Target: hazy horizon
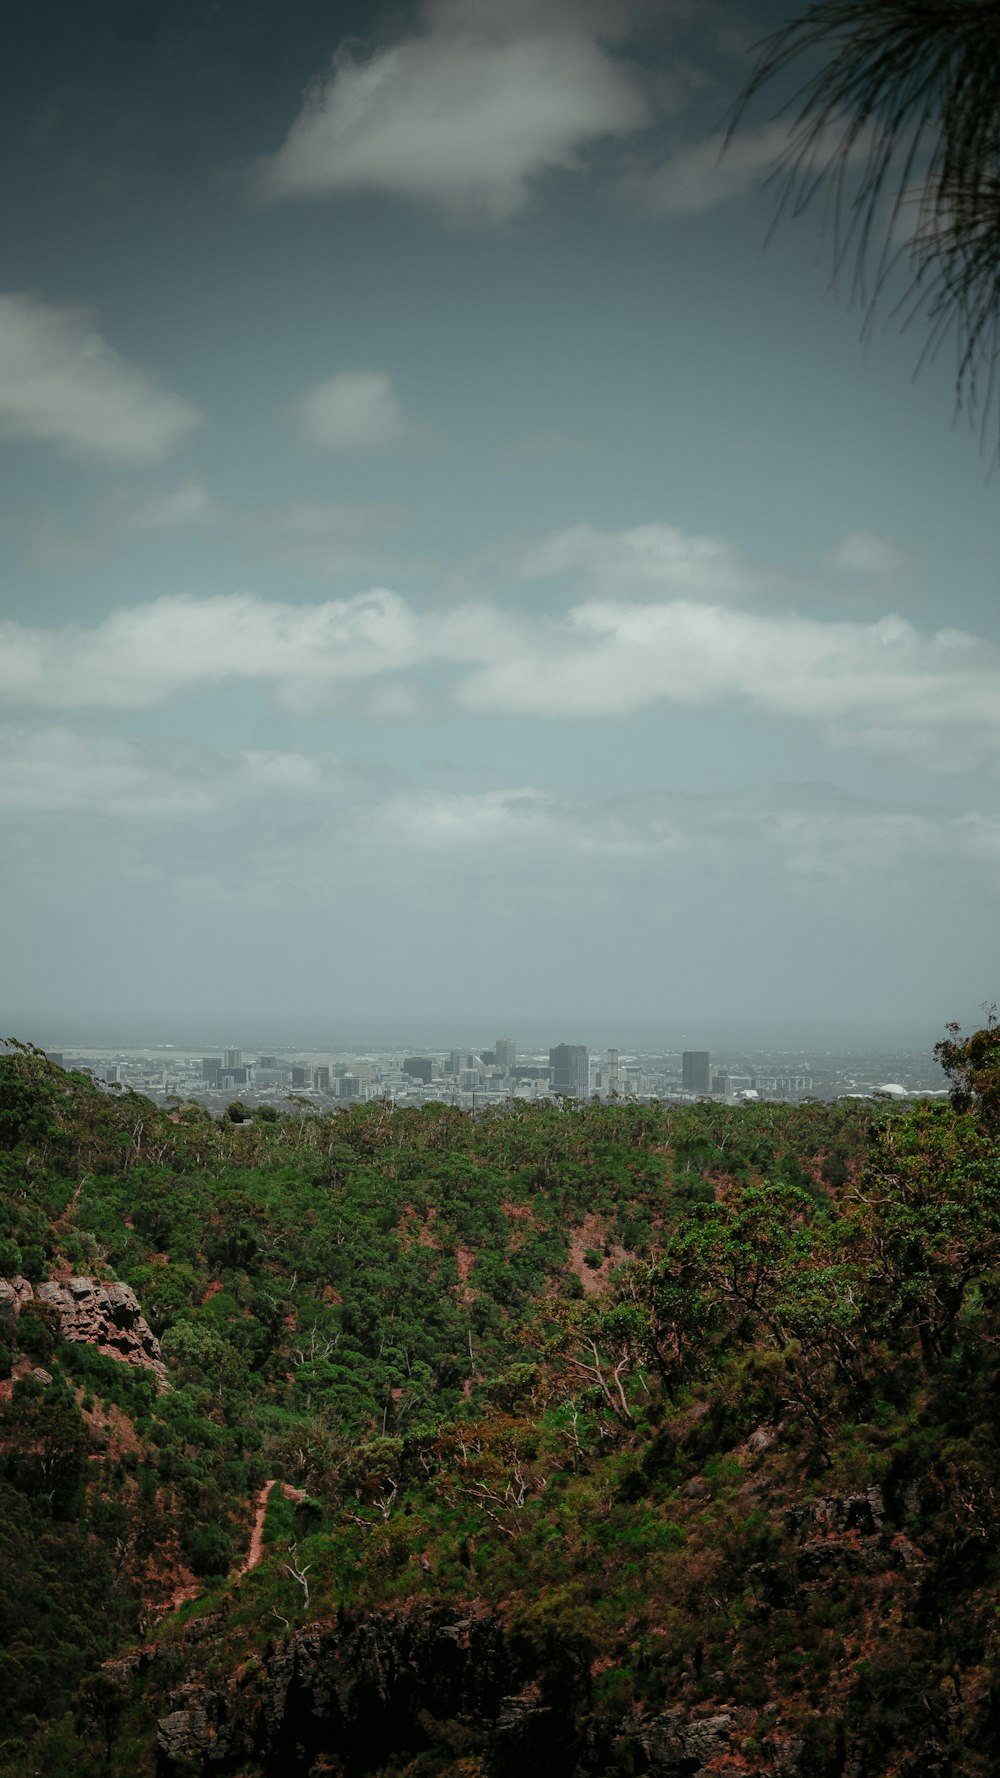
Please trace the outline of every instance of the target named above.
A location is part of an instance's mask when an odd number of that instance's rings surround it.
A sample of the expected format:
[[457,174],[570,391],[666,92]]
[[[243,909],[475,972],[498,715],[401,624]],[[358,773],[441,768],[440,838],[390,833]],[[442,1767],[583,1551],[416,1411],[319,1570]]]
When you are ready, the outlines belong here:
[[65,1021],[5,1028],[3,1034],[51,1051],[155,1050],[172,1048],[180,1052],[212,1054],[229,1047],[265,1051],[339,1052],[412,1049],[414,1053],[491,1047],[498,1036],[513,1036],[520,1055],[542,1053],[559,1042],[584,1043],[594,1052],[615,1048],[625,1051],[679,1053],[683,1048],[706,1049],[715,1054],[774,1051],[844,1054],[932,1053],[935,1043],[947,1034],[944,1025],[933,1030],[880,1023],[842,1027],[811,1024],[652,1022],[646,1024],[559,1020],[526,1024],[521,1031],[502,1021],[496,1028],[467,1019],[453,1021],[373,1023],[359,1019],[326,1025],[265,1020],[160,1027],[152,1023],[108,1024]]

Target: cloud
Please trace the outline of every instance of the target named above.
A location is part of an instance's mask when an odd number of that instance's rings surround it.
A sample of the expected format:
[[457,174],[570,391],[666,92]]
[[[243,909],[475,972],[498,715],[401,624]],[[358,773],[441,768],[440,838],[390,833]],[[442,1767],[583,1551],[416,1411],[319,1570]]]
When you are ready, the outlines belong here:
[[[9,620],[0,624],[0,692],[13,707],[45,709],[142,709],[227,683],[257,684],[291,712],[319,714],[335,706],[376,721],[411,721],[440,708],[493,717],[540,717],[555,721],[625,720],[658,704],[691,709],[721,708],[816,726],[830,743],[932,769],[1000,768],[1000,648],[955,628],[927,634],[899,616],[832,621],[774,609],[754,609],[749,596],[759,581],[722,540],[686,535],[665,524],[610,534],[586,526],[560,531],[520,559],[520,576],[567,577],[576,596],[562,611],[517,610],[480,598],[420,609],[384,586],[350,598],[296,604],[244,594],[168,596],[112,612],[94,628],[43,629]],[[324,536],[329,512],[300,510],[297,523]]]
[[373,191],[430,204],[454,220],[503,223],[525,207],[533,180],[550,169],[578,169],[583,146],[601,137],[634,131],[648,121],[647,103],[624,67],[609,55],[602,40],[621,33],[626,7],[565,5],[510,5],[504,0],[477,0],[477,4],[432,3],[423,7],[422,29],[358,60],[346,45],[336,55],[330,73],[312,85],[282,147],[259,164],[259,190],[269,198],[323,198],[354,191]]
[[119,461],[153,461],[164,455],[203,419],[199,411],[187,400],[161,389],[147,373],[119,355],[104,341],[85,310],[47,304],[28,294],[0,294],[0,432],[10,437],[40,440],[74,453]]
[[728,544],[717,538],[687,534],[665,523],[650,523],[617,532],[605,532],[584,523],[553,534],[522,557],[518,570],[525,580],[545,580],[572,575],[575,588],[582,585],[626,596],[644,593],[681,593],[719,597],[751,591],[757,581]]
[[724,133],[718,132],[703,141],[676,146],[663,159],[638,163],[617,181],[614,190],[635,211],[653,217],[696,215],[742,196],[761,184],[788,146],[790,129],[785,124],[770,124],[754,132],[746,132],[734,138],[727,149]]
[[74,815],[120,818],[127,821],[200,820],[217,815],[224,806],[274,795],[315,798],[337,783],[337,762],[328,756],[321,759],[288,752],[250,750],[226,756],[188,744],[137,741],[115,736],[90,735],[63,728],[34,730],[8,725],[0,730],[0,817],[31,820]]
[[350,451],[391,448],[406,444],[418,437],[421,429],[406,416],[393,390],[390,376],[384,372],[353,371],[336,374],[308,391],[297,403],[294,412],[303,433],[308,442],[322,449],[334,451]]
[[818,722],[832,741],[908,758],[921,765],[956,769],[995,761],[1000,751],[1000,650],[954,629],[925,637],[901,617],[888,617],[869,623],[825,622],[793,615],[762,615],[680,599],[658,604],[592,600],[575,607],[564,620],[536,633],[531,650],[487,666],[467,677],[458,690],[461,703],[470,710],[578,718],[628,716],[661,700],[692,708],[733,703],[775,716]]
[[125,523],[130,530],[159,530],[213,522],[217,515],[215,504],[205,488],[196,482],[188,482],[169,493],[151,496],[136,503],[129,512]]
[[12,943],[4,980],[6,1005],[30,1037],[42,1018],[90,1020],[135,1017],[135,981],[161,1038],[200,1021],[204,1030],[310,1017],[327,1044],[361,1020],[436,1022],[466,1017],[471,958],[480,1000],[545,1033],[545,1041],[611,1024],[661,1019],[678,1040],[687,1020],[802,1020],[810,1007],[854,1027],[887,1005],[934,1036],[950,1013],[982,998],[981,965],[995,927],[1000,874],[1000,828],[994,812],[902,809],[805,786],[699,796],[564,789],[517,775],[485,787],[472,770],[458,798],[395,774],[295,752],[214,752],[173,742],[104,737],[57,727],[0,733],[0,880]]
[[[705,213],[761,187],[784,161],[796,139],[796,125],[778,121],[753,130],[737,132],[728,142],[722,130],[701,141],[680,144],[658,159],[640,159],[612,185],[615,193],[634,212],[651,217],[682,217]],[[808,156],[808,167],[818,171],[831,159],[840,138],[833,126],[816,141]],[[868,158],[870,137],[865,131],[852,144],[846,160],[852,165],[860,165]]]
[[[406,858],[406,885],[440,894],[443,869],[450,883],[489,878],[503,894],[564,906],[570,871],[574,896],[613,894],[622,883],[636,882],[648,898],[657,883],[673,888],[702,881],[707,868],[721,885],[748,870],[769,880],[795,901],[877,882],[903,881],[915,865],[938,869],[944,883],[959,857],[993,891],[1000,886],[1000,823],[995,813],[894,807],[818,785],[762,785],[750,793],[576,792],[529,783],[447,792],[343,764],[332,755],[273,750],[215,751],[189,743],[127,739],[52,727],[36,731],[10,724],[0,731],[0,819],[6,838],[62,836],[64,870],[82,854],[101,872],[119,855],[133,871],[165,877],[182,896],[223,890],[237,901],[326,900],[333,885],[376,888],[399,884],[399,860]],[[95,832],[112,852],[93,851]]]
[[860,530],[846,535],[834,554],[833,561],[835,566],[854,573],[873,575],[895,572],[905,565],[907,559],[903,552],[892,542],[866,530]]
[[419,658],[419,624],[413,612],[397,595],[378,589],[352,599],[299,606],[242,595],[170,596],[113,612],[93,630],[42,631],[10,621],[0,622],[0,691],[14,701],[48,709],[93,708],[139,709],[162,703],[178,693],[230,681],[273,681],[293,700],[300,688],[397,670]]
[[[387,500],[351,502],[323,501],[294,501],[263,514],[255,514],[250,531],[244,533],[256,558],[262,546],[309,579],[325,581],[348,576],[383,577],[400,563],[386,548],[387,539],[404,527],[413,515],[405,505]],[[407,566],[412,571],[415,559],[408,553]]]

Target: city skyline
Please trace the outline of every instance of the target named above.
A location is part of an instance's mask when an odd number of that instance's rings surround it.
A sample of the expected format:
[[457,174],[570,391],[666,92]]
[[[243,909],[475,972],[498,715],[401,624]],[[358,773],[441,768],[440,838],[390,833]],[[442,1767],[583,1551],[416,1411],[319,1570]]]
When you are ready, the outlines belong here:
[[637,1099],[652,1102],[710,1099],[732,1105],[873,1096],[944,1095],[946,1079],[935,1054],[927,1050],[886,1052],[753,1049],[702,1051],[624,1049],[561,1043],[533,1050],[507,1038],[473,1048],[374,1046],[272,1049],[258,1054],[241,1046],[216,1046],[222,1053],[210,1056],[164,1044],[153,1048],[47,1052],[60,1067],[88,1069],[111,1090],[129,1088],[161,1102],[197,1100],[219,1115],[241,1108],[248,1117],[261,1105],[294,1110],[339,1111],[374,1100],[412,1107],[441,1101],[473,1112],[515,1100]]

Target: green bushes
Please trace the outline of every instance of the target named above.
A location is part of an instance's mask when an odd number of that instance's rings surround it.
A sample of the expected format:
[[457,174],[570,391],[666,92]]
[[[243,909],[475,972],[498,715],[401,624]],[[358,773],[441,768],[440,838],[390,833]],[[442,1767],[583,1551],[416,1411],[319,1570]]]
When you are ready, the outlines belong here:
[[[466,1117],[443,1106],[400,1112],[370,1104],[337,1116],[257,1115],[236,1121],[107,1094],[28,1058],[13,1059],[21,1096],[0,1164],[25,1185],[0,1197],[0,1255],[44,1268],[81,1253],[130,1282],[161,1341],[173,1389],[84,1345],[65,1346],[48,1311],[22,1313],[0,1373],[42,1363],[55,1382],[19,1381],[0,1419],[0,1544],[20,1577],[0,1616],[10,1647],[34,1638],[58,1669],[54,1709],[138,1624],[145,1589],[171,1589],[178,1561],[219,1589],[241,1555],[260,1486],[278,1476],[309,1493],[304,1507],[271,1489],[262,1566],[241,1585],[239,1613],[250,1661],[280,1625],[416,1601],[491,1602],[505,1613],[516,1654],[550,1691],[616,1715],[724,1704],[751,1713],[744,1757],[774,1763],[773,1693],[802,1743],[827,1694],[864,1697],[876,1759],[901,1764],[917,1677],[930,1694],[946,1664],[982,1665],[991,1646],[1000,1444],[994,1432],[994,1355],[1000,1328],[1000,1195],[996,1139],[971,1108],[540,1106]],[[804,1544],[837,1542],[833,1501],[879,1485],[887,1517],[856,1559],[799,1561]],[[845,1646],[858,1624],[872,1647],[903,1625],[904,1660],[853,1673]],[[41,1714],[41,1666],[25,1651],[11,1670],[13,1712]],[[100,1585],[114,1605],[75,1638],[76,1593]],[[840,1729],[813,1729],[816,1773],[836,1770]],[[284,1566],[292,1544],[309,1567],[310,1606]],[[100,1722],[81,1708],[77,1732],[100,1765]],[[129,1702],[119,1747],[148,1755]],[[616,1242],[633,1256],[603,1285]],[[891,1553],[897,1534],[919,1547],[916,1558]],[[571,1236],[586,1284],[570,1271]]]

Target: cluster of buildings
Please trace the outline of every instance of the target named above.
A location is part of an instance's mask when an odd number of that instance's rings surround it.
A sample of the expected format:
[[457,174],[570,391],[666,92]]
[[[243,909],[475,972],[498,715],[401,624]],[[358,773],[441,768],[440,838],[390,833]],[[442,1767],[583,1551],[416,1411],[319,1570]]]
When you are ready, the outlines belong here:
[[112,1087],[132,1088],[162,1102],[170,1098],[195,1099],[218,1111],[237,1099],[252,1107],[261,1104],[325,1108],[374,1098],[410,1105],[439,1100],[473,1110],[506,1099],[588,1098],[687,1101],[709,1098],[725,1104],[873,1095],[901,1096],[942,1089],[943,1077],[931,1058],[908,1052],[891,1060],[895,1080],[885,1085],[886,1055],[830,1054],[811,1060],[800,1052],[756,1052],[715,1064],[708,1050],[623,1053],[614,1048],[592,1052],[587,1045],[560,1043],[544,1051],[520,1053],[513,1037],[499,1037],[490,1048],[415,1051],[374,1049],[361,1056],[352,1052],[250,1052],[224,1045],[212,1056],[179,1052],[169,1045],[146,1050],[52,1053],[52,1058],[72,1068],[86,1067]]
[[[131,1087],[161,1101],[173,1097],[196,1099],[220,1110],[237,1098],[248,1105],[293,1103],[322,1105],[379,1098],[405,1104],[439,1100],[473,1109],[501,1099],[621,1097],[684,1099],[711,1096],[730,1102],[757,1094],[757,1075],[713,1070],[708,1052],[624,1055],[616,1048],[592,1053],[587,1045],[560,1043],[544,1051],[519,1054],[514,1038],[499,1037],[491,1048],[413,1053],[379,1050],[348,1059],[311,1053],[247,1052],[238,1047],[222,1047],[213,1055],[191,1056],[164,1045],[156,1050],[78,1054],[50,1052],[52,1058],[69,1067],[85,1067],[113,1087]],[[801,1094],[811,1089],[811,1080],[804,1076],[766,1083]]]

